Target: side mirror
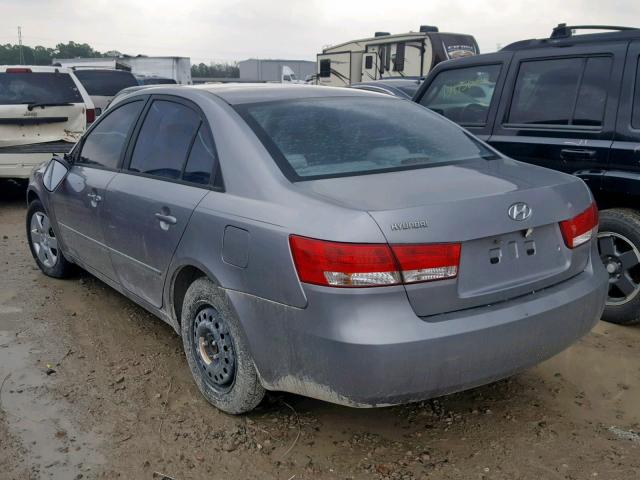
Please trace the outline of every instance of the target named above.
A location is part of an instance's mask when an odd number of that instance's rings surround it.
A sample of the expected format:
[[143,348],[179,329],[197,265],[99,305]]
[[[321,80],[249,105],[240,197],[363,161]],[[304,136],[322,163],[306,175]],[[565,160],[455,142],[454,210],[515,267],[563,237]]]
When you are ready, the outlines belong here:
[[63,181],[70,169],[70,164],[67,160],[67,156],[66,153],[63,157],[55,156],[50,160],[43,174],[43,183],[46,190],[53,192],[60,184]]

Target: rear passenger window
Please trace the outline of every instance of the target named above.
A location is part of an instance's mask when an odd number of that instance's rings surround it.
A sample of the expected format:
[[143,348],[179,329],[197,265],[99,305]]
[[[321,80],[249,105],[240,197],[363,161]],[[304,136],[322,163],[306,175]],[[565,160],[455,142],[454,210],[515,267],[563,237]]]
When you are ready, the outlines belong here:
[[611,64],[611,57],[593,57],[591,58],[571,58],[529,61],[521,63],[515,87],[508,122],[514,124],[573,125],[580,126],[601,126],[604,115]]
[[206,125],[202,124],[199,129],[189,156],[183,175],[183,180],[188,182],[200,184],[209,184],[211,179],[212,174],[214,174],[214,168],[217,164],[217,156],[213,144],[207,131]]
[[448,70],[438,74],[420,101],[422,105],[435,111],[457,123],[465,125],[482,125],[486,124],[488,112],[491,103],[501,66],[497,65],[484,65],[472,67]]
[[607,97],[607,90],[610,76],[612,57],[594,57],[586,59],[586,63],[573,117],[572,125],[600,126],[603,121]]
[[137,118],[144,104],[144,101],[134,101],[118,107],[108,112],[87,136],[83,143],[78,163],[113,169],[117,168],[130,130]]
[[200,125],[200,116],[193,109],[175,102],[160,100],[155,100],[149,109],[139,134],[133,153],[129,169],[134,172],[138,172],[171,179],[179,179],[181,175],[192,142]]
[[636,78],[634,94],[634,98],[632,118],[632,124],[633,128],[640,129],[640,56],[638,59],[638,66],[636,70]]

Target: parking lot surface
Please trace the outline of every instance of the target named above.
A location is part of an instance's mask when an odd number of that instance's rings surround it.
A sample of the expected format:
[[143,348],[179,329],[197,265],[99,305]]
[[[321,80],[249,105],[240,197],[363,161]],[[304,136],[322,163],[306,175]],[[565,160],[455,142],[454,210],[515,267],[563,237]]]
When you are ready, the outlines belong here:
[[0,181],[0,473],[2,479],[142,479],[146,478],[199,479],[412,479],[416,478],[559,479],[627,479],[640,477],[640,328],[601,323],[575,346],[541,365],[505,381],[423,403],[375,410],[351,409],[293,395],[272,392],[253,413],[236,418],[218,412],[201,397],[190,376],[179,338],[171,328],[87,273],[62,281],[42,276],[32,259],[26,243],[24,193],[15,185]]

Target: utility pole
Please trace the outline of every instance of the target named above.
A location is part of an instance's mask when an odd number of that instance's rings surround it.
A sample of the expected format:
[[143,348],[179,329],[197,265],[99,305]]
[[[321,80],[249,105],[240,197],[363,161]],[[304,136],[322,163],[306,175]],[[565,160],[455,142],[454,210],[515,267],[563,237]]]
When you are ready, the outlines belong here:
[[20,65],[24,65],[24,58],[22,42],[21,28],[22,27],[18,26],[18,33],[19,53],[19,59]]

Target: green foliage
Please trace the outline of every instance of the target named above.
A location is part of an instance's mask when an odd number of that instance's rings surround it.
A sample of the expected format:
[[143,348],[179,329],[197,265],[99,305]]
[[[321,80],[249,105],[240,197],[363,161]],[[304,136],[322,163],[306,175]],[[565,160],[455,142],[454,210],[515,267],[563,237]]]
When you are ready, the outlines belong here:
[[[67,43],[58,43],[55,48],[51,48],[40,46],[31,47],[23,45],[22,50],[24,58],[24,64],[29,65],[51,65],[53,58],[84,58],[110,56],[119,56],[119,52],[113,51],[104,53],[94,50],[89,44],[70,41]],[[8,65],[15,64],[20,64],[20,49],[19,45],[9,44],[0,45],[0,64]]]
[[191,73],[192,77],[205,77],[228,78],[239,78],[239,68],[237,63],[212,63],[208,65],[201,63],[200,64],[191,66]]

